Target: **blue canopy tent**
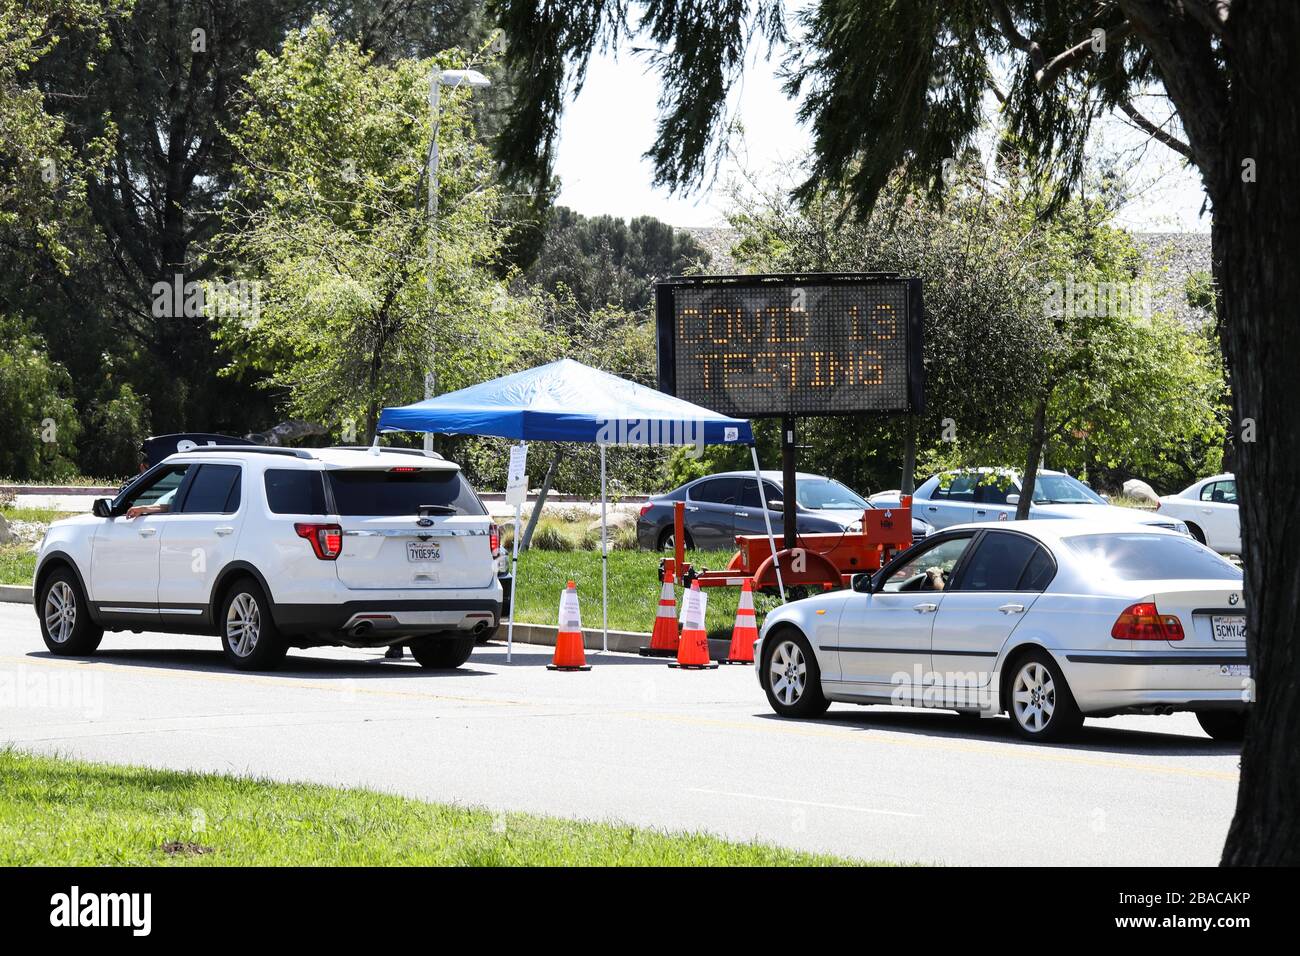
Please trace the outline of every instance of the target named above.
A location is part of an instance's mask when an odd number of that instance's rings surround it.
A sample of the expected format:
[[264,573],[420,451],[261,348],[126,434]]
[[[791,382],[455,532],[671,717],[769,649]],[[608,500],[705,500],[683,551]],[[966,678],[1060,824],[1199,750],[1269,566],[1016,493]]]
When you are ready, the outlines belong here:
[[[600,449],[601,475],[601,537],[604,650],[608,650],[606,481],[605,448],[611,445],[696,445],[725,444],[749,445],[756,475],[760,471],[750,421],[730,418],[656,390],[568,359],[561,360],[409,405],[383,409],[378,423],[377,432],[401,431],[492,436],[518,440],[596,443]],[[762,480],[758,484],[772,549],[776,552]]]

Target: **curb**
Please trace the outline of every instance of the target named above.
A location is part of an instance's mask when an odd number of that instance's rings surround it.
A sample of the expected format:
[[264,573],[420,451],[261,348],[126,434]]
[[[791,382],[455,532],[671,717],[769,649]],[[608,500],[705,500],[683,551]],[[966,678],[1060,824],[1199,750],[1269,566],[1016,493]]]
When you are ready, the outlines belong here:
[[[554,647],[558,626],[520,623],[514,625],[514,639],[516,643]],[[648,632],[633,632],[609,630],[609,652],[636,654],[641,647],[649,644],[652,635]],[[0,585],[0,603],[34,604],[33,588],[25,585]],[[601,650],[603,633],[600,629],[584,628],[584,646],[587,651]],[[709,638],[710,657],[716,661],[725,658],[730,649],[730,640]],[[493,639],[493,643],[502,644],[506,643],[506,626],[503,622]]]
[[33,587],[24,585],[0,585],[0,602],[5,602],[25,604],[34,604]]
[[[556,644],[557,626],[517,622],[514,627],[514,642],[552,647]],[[636,654],[640,647],[649,645],[651,634],[647,632],[636,632],[618,631],[610,629],[608,648],[610,652]],[[717,661],[724,659],[730,651],[730,639],[709,638],[709,650],[712,660]],[[603,634],[602,630],[584,627],[584,648],[589,651],[601,650]],[[493,644],[505,644],[507,637],[507,625],[503,622],[492,639]]]

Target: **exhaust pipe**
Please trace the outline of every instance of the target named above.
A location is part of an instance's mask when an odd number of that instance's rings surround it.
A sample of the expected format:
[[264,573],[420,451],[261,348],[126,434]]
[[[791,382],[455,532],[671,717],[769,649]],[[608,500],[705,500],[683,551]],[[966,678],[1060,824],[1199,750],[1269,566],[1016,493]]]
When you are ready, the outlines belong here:
[[353,638],[358,638],[362,637],[370,631],[372,627],[371,621],[360,621],[351,627],[348,632],[349,636]]
[[481,633],[489,627],[488,622],[484,621],[480,621],[473,627],[473,633],[477,635],[477,634]]

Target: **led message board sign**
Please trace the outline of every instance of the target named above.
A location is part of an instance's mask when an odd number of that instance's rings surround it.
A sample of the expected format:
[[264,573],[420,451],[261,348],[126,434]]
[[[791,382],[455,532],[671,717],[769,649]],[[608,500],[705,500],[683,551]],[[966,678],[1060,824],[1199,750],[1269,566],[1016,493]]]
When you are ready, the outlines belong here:
[[692,277],[664,281],[655,285],[659,390],[732,417],[819,415],[871,412],[915,412],[923,409],[921,280],[879,273]]

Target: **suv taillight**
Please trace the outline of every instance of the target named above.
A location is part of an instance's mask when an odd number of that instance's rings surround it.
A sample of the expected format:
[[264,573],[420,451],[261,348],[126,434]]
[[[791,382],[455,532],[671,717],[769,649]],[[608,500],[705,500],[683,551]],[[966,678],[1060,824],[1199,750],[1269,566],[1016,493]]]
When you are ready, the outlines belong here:
[[493,558],[499,558],[501,554],[501,530],[499,526],[494,523],[490,523],[488,531],[490,548]]
[[1183,640],[1185,635],[1179,618],[1173,615],[1161,614],[1153,602],[1140,602],[1129,606],[1121,613],[1113,626],[1111,634],[1112,638],[1124,640],[1154,640],[1177,641]]
[[334,560],[338,558],[342,549],[342,528],[336,524],[295,523],[294,527],[297,535],[308,540],[317,558],[323,560]]
[[644,517],[647,513],[653,507],[653,503],[647,503],[642,505],[639,511],[639,516]]

